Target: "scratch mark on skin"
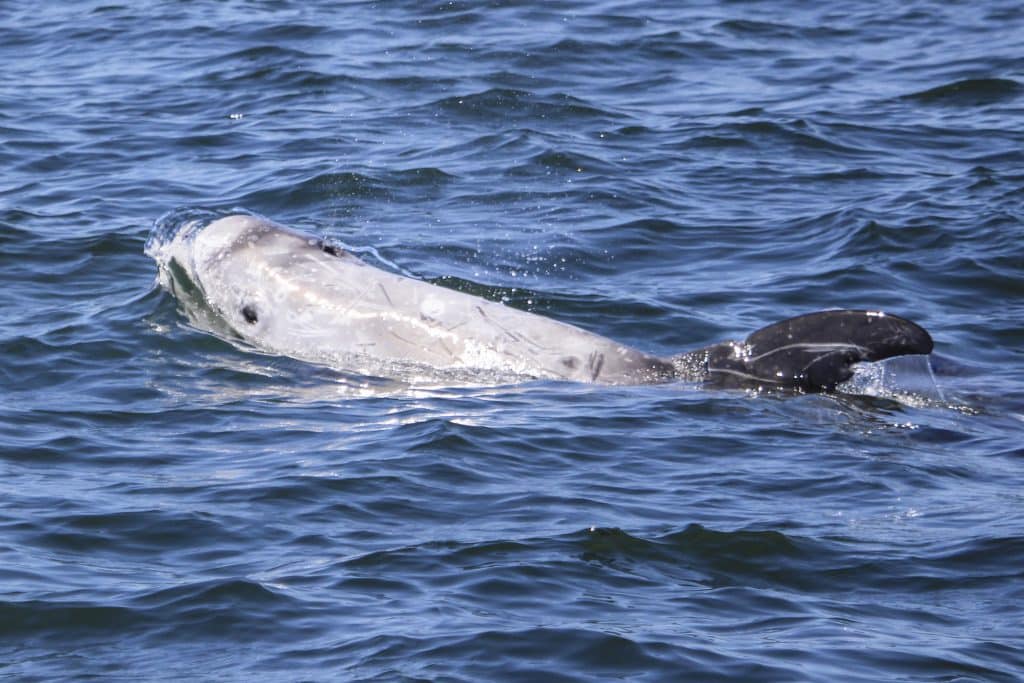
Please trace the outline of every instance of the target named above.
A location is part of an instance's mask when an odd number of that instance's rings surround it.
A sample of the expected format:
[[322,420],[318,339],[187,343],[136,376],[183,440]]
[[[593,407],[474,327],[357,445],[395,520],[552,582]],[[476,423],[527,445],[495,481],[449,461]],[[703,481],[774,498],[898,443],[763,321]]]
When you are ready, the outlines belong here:
[[437,345],[441,347],[448,356],[454,359],[456,356],[448,347],[443,341],[437,339]]
[[546,349],[544,347],[529,337],[519,335],[488,317],[484,310],[480,306],[476,306],[476,309],[483,318],[487,320],[501,331],[514,342],[525,342],[533,346],[538,349]]
[[402,342],[411,346],[417,347],[421,346],[418,344],[413,342],[406,339],[398,334],[393,330],[389,329],[388,332],[394,337]]
[[363,290],[357,293],[351,300],[346,307],[338,312],[342,315],[348,315],[358,302],[364,298],[364,296],[368,291],[367,289],[363,289]]
[[378,283],[378,286],[383,294],[389,305],[394,309],[394,304],[382,283]]
[[796,343],[777,347],[765,352],[749,358],[750,361],[755,362],[769,356],[794,349],[802,351],[816,352],[825,355],[831,352],[851,350],[855,350],[866,356],[870,353],[870,349],[856,344],[840,342],[834,343]]
[[605,358],[603,353],[595,352],[590,355],[587,368],[591,370],[591,381],[596,381],[597,378],[602,370]]
[[716,373],[726,374],[738,377],[744,380],[757,383],[768,383],[781,385],[785,384],[785,380],[778,380],[766,377],[761,377],[751,374],[726,368],[714,367],[709,366],[709,371]]

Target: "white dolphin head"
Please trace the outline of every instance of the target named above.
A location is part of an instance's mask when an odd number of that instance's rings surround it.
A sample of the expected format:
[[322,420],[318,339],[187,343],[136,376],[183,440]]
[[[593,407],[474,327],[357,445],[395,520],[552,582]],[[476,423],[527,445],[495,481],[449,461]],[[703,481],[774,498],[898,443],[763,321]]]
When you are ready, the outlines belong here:
[[207,329],[212,325],[224,333],[224,322],[234,335],[249,338],[266,331],[266,317],[261,320],[260,311],[269,311],[275,302],[271,300],[281,291],[265,282],[273,270],[267,266],[286,263],[307,251],[320,251],[317,241],[282,228],[258,216],[242,213],[225,215],[196,210],[184,212],[173,212],[159,219],[146,245],[146,253],[158,262],[160,283],[180,297],[190,320]]

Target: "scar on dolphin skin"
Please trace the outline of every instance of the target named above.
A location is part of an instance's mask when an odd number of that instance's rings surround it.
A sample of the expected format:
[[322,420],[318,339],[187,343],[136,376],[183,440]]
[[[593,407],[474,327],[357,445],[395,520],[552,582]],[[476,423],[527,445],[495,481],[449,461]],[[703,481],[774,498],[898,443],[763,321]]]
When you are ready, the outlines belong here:
[[508,338],[514,342],[524,342],[531,345],[536,349],[541,350],[546,350],[546,347],[540,344],[530,337],[518,334],[507,328],[488,316],[484,310],[480,306],[476,306],[476,309],[484,319],[504,333]]
[[423,346],[402,336],[396,332],[391,328],[389,328],[388,331],[391,336],[406,344],[410,346],[418,347]]
[[440,347],[451,359],[456,357],[452,350],[445,344],[441,339],[436,340],[436,345]]
[[393,302],[383,284],[379,283],[378,282],[378,286],[385,298],[389,305],[393,308],[395,307]]

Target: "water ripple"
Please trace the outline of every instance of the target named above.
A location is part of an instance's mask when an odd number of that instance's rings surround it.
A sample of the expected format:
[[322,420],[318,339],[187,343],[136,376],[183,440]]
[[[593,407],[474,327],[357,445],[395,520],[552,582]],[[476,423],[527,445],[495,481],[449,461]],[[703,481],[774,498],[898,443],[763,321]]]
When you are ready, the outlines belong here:
[[[841,5],[631,2],[447,3],[216,3],[159,5],[4,3],[0,52],[9,77],[0,83],[0,463],[0,675],[14,679],[421,680],[1017,680],[1023,670],[1021,569],[1022,255],[1024,135],[1021,131],[1020,2]],[[341,372],[259,352],[196,330],[158,287],[144,246],[154,220],[179,206],[251,210],[343,245],[375,265],[561,320],[663,355],[735,338],[776,320],[818,308],[871,307],[909,316],[930,329],[937,347],[928,364],[863,367],[847,393],[780,397],[692,386],[598,388],[480,376],[451,388]]]

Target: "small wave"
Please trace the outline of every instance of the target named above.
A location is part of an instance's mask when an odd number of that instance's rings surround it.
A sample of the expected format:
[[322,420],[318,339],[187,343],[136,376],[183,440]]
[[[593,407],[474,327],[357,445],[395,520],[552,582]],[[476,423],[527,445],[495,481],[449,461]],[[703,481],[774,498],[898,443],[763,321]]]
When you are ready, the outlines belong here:
[[678,575],[682,571],[671,567],[686,568],[692,582],[713,586],[734,585],[760,585],[767,582],[783,585],[802,585],[815,582],[811,579],[822,559],[832,554],[818,544],[773,530],[749,530],[719,531],[695,523],[678,532],[654,539],[639,538],[617,529],[593,529],[578,540],[583,548],[583,558],[615,565],[625,563],[638,569],[637,565],[660,566],[666,573]]
[[806,151],[816,154],[829,153],[840,155],[845,159],[853,157],[869,157],[869,150],[842,143],[828,135],[826,128],[812,126],[802,119],[796,119],[786,122],[779,122],[768,120],[741,122],[722,126],[721,130],[732,132],[752,145],[777,145],[781,143],[790,147],[793,152]]
[[394,171],[387,176],[388,179],[400,184],[407,185],[439,187],[453,180],[456,177],[439,168],[433,167],[420,167]]
[[137,611],[127,607],[75,602],[36,600],[21,601],[0,601],[0,637],[11,637],[24,638],[30,635],[37,636],[49,634],[55,638],[67,639],[72,635],[99,635],[135,627],[146,621]]
[[[124,553],[150,555],[155,552],[171,552],[183,549],[191,551],[201,547],[228,545],[245,539],[230,532],[220,524],[201,514],[178,514],[156,509],[66,515],[41,530],[36,542],[58,550],[71,551],[88,548],[96,555],[107,553],[120,555]],[[79,447],[66,450],[80,453],[83,449]]]
[[[437,167],[426,166],[393,171],[381,175],[379,182],[382,189],[397,200],[411,202],[415,204],[443,195],[446,190],[457,178],[453,175]],[[392,268],[395,264],[389,264]]]
[[615,169],[605,161],[589,156],[577,153],[576,154],[553,150],[547,150],[533,156],[524,163],[507,169],[506,174],[510,176],[533,176],[539,172],[544,173],[551,171],[562,173],[614,174]]
[[560,120],[571,119],[575,120],[616,118],[615,114],[598,108],[578,98],[560,93],[541,95],[521,90],[494,88],[488,90],[467,95],[447,97],[428,106],[453,114],[473,119],[484,119],[491,120],[496,117],[502,120],[517,119],[531,120],[542,119]]
[[1024,90],[1024,85],[1014,80],[999,78],[978,78],[961,80],[906,95],[901,98],[926,104],[969,107],[993,104],[1010,101],[1017,98]]
[[234,61],[246,61],[251,62],[267,60],[300,59],[312,58],[316,56],[296,48],[283,47],[278,45],[261,45],[244,48],[229,53],[218,55],[214,58],[206,58],[204,62],[219,63],[230,63]]
[[743,19],[732,19],[718,23],[715,28],[737,36],[748,37],[794,40],[825,39],[833,40],[854,35],[853,31],[833,27],[825,25],[819,26],[801,26],[789,24]]
[[238,579],[197,582],[140,593],[134,597],[91,600],[38,599],[19,601],[0,601],[0,637],[25,637],[30,635],[38,638],[59,640],[63,643],[96,641],[114,637],[122,638],[150,634],[162,642],[180,637],[187,642],[201,633],[222,638],[228,632],[270,635],[279,628],[278,622],[295,613],[295,602],[257,582]]
[[737,148],[742,149],[751,149],[755,146],[750,142],[742,137],[725,134],[708,134],[706,135],[698,135],[687,140],[676,147],[679,149],[707,149],[716,150],[733,149]]
[[238,198],[237,203],[245,205],[258,206],[269,212],[284,212],[290,209],[304,209],[343,198],[358,199],[387,199],[392,195],[385,183],[375,177],[355,172],[328,172],[319,174],[296,183],[291,183],[256,190]]
[[257,581],[238,579],[226,579],[195,582],[138,594],[132,601],[134,605],[147,608],[158,608],[164,612],[191,612],[195,609],[204,609],[258,607],[263,608],[286,605],[291,601]]

